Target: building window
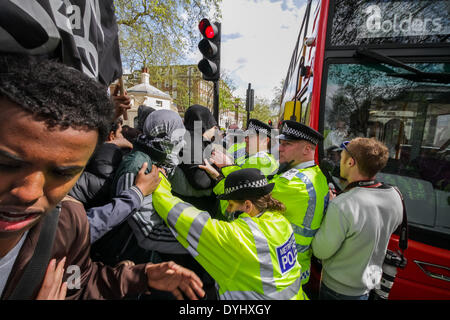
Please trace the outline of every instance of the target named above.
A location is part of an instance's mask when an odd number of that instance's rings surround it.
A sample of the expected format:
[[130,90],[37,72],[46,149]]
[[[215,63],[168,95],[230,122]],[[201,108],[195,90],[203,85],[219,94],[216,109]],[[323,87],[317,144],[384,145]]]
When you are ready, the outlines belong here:
[[170,82],[167,78],[165,81],[165,88],[169,88],[170,84]]
[[177,99],[177,91],[172,91],[172,97],[173,99]]
[[176,88],[177,86],[177,80],[173,80],[172,83],[172,88]]
[[156,100],[156,107],[161,108],[162,108],[163,104],[164,103],[160,100]]

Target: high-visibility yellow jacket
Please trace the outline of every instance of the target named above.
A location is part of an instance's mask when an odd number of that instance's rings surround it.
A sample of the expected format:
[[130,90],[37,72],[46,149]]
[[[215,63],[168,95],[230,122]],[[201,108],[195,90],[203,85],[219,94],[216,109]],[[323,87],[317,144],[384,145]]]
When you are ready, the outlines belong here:
[[312,252],[311,243],[322,222],[323,216],[327,206],[329,197],[329,190],[326,178],[323,174],[318,166],[314,164],[314,161],[309,161],[301,164],[281,174],[275,176],[269,182],[275,183],[272,196],[283,203],[286,207],[285,216],[292,225],[294,231],[298,254],[298,260],[302,268],[302,283],[304,284],[308,282],[310,274],[310,268]]
[[246,156],[246,149],[245,151],[246,146],[246,142],[245,141],[240,143],[236,143],[232,145],[227,149],[227,153],[232,157],[237,165],[241,165],[244,163]]
[[200,210],[172,195],[169,182],[162,176],[162,181],[153,195],[153,205],[157,212],[166,222],[178,240],[194,257],[216,281],[218,290],[219,298],[227,300],[232,299],[308,299],[301,288],[300,271],[300,266],[296,258],[296,247],[292,227],[283,215],[275,212],[265,212],[258,217],[252,217],[245,213],[241,214],[236,220],[229,222],[212,219],[208,213]]

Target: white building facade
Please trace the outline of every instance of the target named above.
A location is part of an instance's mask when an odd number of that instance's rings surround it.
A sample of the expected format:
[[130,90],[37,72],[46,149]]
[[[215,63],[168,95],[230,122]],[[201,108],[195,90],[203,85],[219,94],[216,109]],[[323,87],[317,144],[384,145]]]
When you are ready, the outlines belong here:
[[137,118],[138,107],[141,105],[145,105],[153,108],[157,110],[162,109],[173,110],[173,100],[170,95],[162,91],[151,85],[150,86],[149,79],[150,77],[148,73],[142,71],[141,78],[141,83],[132,87],[127,89],[127,92],[131,99],[131,108],[127,111],[128,120],[124,119],[123,124],[135,127],[135,123]]

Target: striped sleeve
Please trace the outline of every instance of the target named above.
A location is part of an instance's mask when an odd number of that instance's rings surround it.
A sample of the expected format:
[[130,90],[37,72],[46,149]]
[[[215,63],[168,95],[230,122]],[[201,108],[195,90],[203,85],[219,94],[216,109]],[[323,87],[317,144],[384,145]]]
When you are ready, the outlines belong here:
[[157,212],[166,223],[175,235],[177,239],[189,252],[194,257],[211,273],[211,269],[208,266],[223,273],[229,268],[234,266],[237,262],[231,256],[224,259],[224,255],[234,255],[223,248],[238,248],[240,244],[236,244],[236,232],[232,224],[213,219],[207,212],[202,211],[172,195],[170,189],[170,184],[165,177],[163,177],[157,189],[153,193],[153,205]]

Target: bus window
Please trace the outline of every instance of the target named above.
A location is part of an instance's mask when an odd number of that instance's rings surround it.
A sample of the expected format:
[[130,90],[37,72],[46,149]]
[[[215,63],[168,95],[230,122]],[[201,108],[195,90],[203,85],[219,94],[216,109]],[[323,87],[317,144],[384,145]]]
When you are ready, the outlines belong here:
[[410,45],[419,44],[442,43],[450,43],[448,35],[450,31],[449,17],[450,1],[446,0],[427,1],[405,0],[371,0],[367,1],[353,0],[336,0],[333,9],[334,14],[332,18],[330,43],[331,47],[344,46],[377,45],[390,43]]
[[[378,179],[398,186],[404,195],[410,223],[418,227],[439,232],[450,236],[450,161],[450,84],[414,81],[398,76],[404,70],[379,64],[329,64],[323,119],[324,136],[323,153],[326,159],[336,164],[332,173],[337,181],[339,174],[340,142],[357,137],[374,137],[385,143],[389,149],[390,155],[386,168],[379,174]],[[409,65],[426,72],[450,72],[450,63],[415,63]]]

